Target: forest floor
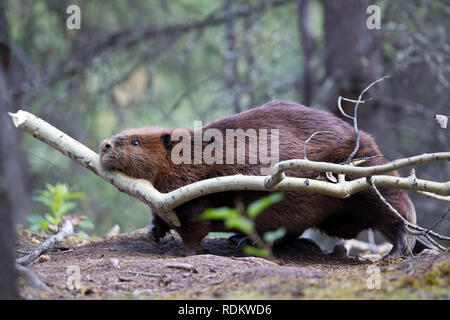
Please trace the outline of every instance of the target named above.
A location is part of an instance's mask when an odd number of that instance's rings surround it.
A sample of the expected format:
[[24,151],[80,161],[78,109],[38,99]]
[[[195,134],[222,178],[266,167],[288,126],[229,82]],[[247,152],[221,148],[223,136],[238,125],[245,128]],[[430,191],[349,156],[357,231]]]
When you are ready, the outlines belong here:
[[[276,261],[244,256],[239,249],[224,238],[206,238],[203,243],[207,254],[182,257],[173,255],[173,250],[182,247],[182,241],[174,234],[167,235],[156,248],[145,239],[145,230],[138,230],[132,233],[97,239],[84,239],[70,238],[58,244],[31,266],[39,278],[50,288],[51,292],[40,291],[28,285],[24,278],[20,282],[21,298],[26,299],[450,299],[450,253],[413,257],[386,262],[380,260],[373,262],[359,258],[346,256],[344,248],[340,247],[332,253],[324,253],[314,244],[309,241],[300,239],[275,251]],[[18,238],[18,249],[27,251],[39,245],[42,239],[23,231]],[[379,289],[373,287],[378,281]]]

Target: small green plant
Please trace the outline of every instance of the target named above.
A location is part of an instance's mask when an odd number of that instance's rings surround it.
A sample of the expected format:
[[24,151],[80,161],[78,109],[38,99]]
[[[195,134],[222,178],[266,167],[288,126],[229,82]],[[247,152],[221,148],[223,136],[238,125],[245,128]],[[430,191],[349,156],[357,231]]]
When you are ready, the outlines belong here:
[[254,242],[255,247],[247,245],[244,246],[244,252],[249,255],[267,258],[273,258],[272,249],[273,243],[278,239],[283,237],[286,232],[284,228],[280,228],[274,231],[267,232],[261,237],[256,231],[254,222],[258,215],[271,205],[280,201],[284,198],[281,193],[273,193],[268,196],[262,198],[251,203],[245,212],[242,203],[238,204],[236,208],[223,207],[221,208],[210,208],[204,211],[202,215],[202,219],[217,220],[223,220],[226,228],[229,230],[236,230],[241,232],[250,238]]
[[[84,193],[71,191],[69,185],[58,183],[54,186],[47,183],[45,190],[38,190],[39,194],[32,199],[43,204],[48,210],[43,216],[39,214],[31,214],[26,218],[30,224],[30,231],[34,232],[39,231],[55,230],[62,221],[62,217],[66,215],[71,211],[76,208],[77,203],[69,200],[80,199],[84,197]],[[77,226],[84,230],[91,230],[95,227],[90,220],[86,219]],[[81,231],[77,234],[80,236],[87,236],[86,232]]]

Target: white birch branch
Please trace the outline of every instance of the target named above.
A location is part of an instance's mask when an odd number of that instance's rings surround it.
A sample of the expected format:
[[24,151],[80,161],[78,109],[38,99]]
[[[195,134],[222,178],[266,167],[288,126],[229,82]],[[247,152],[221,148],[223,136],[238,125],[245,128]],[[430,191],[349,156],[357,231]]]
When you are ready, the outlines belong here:
[[[350,165],[344,165],[322,162],[317,162],[300,159],[283,161],[275,165],[272,171],[272,176],[267,177],[266,186],[269,188],[278,184],[282,179],[282,175],[285,171],[298,169],[309,170],[313,170],[323,172],[330,172],[338,174],[353,175],[367,177],[389,172],[417,164],[427,163],[430,162],[450,160],[450,152],[437,152],[439,153],[424,154],[407,158],[395,160],[383,165],[364,167],[357,167]],[[448,182],[447,187],[443,186],[449,195],[449,187],[450,183]],[[419,190],[423,191],[434,192],[430,190]],[[436,192],[436,193],[445,195],[444,193]]]
[[425,196],[426,197],[436,200],[446,202],[450,202],[450,196],[443,196],[437,195],[433,193],[421,191],[417,191],[417,193],[419,193]]
[[[411,176],[406,178],[386,175],[376,175],[404,167],[426,162],[450,160],[450,152],[428,154],[397,160],[385,165],[361,168],[350,165],[343,165],[298,159],[280,162],[274,168],[272,176],[251,176],[239,175],[219,177],[200,181],[182,187],[168,193],[160,193],[149,181],[141,179],[134,179],[117,172],[104,170],[100,164],[98,154],[41,119],[28,112],[21,110],[14,114],[10,114],[16,127],[32,135],[74,160],[100,177],[114,185],[121,191],[126,193],[151,206],[165,220],[175,226],[180,226],[180,221],[172,210],[184,203],[199,197],[218,192],[247,190],[260,191],[298,191],[311,192],[339,198],[345,198],[355,193],[366,190],[371,188],[371,184],[365,177],[371,176],[372,183],[377,187],[392,188],[430,192],[445,196],[450,195],[450,181],[444,182],[437,182],[421,179]],[[336,183],[312,179],[292,177],[285,177],[284,171],[300,169],[360,176],[364,177],[351,181],[342,180]]]

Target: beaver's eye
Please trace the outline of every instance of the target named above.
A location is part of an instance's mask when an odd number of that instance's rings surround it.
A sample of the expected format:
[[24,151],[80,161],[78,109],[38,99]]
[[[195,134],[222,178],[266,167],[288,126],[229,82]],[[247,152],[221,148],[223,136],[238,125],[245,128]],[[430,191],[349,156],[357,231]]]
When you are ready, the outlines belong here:
[[138,140],[133,140],[132,143],[133,146],[139,146],[140,145],[140,141]]

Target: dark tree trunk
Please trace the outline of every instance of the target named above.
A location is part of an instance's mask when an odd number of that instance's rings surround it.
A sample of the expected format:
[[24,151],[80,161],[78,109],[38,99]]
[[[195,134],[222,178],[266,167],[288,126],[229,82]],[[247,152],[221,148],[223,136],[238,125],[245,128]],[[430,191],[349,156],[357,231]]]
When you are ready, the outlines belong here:
[[[373,3],[366,0],[322,0],[324,11],[325,53],[324,60],[326,72],[325,91],[325,97],[324,102],[329,110],[340,116],[337,106],[337,101],[339,96],[356,100],[362,91],[371,83],[385,75],[389,75],[389,72],[384,70],[378,39],[379,39],[381,30],[372,30],[367,28],[367,7]],[[358,127],[374,136],[378,142],[384,154],[389,155],[388,149],[385,143],[386,137],[386,132],[390,127],[388,119],[392,122],[392,115],[390,110],[379,102],[388,91],[382,87],[388,88],[390,79],[388,79],[372,87],[364,96],[363,99],[374,97],[373,101],[360,105],[358,112]],[[342,101],[342,107],[347,114],[353,115],[355,103]],[[366,240],[367,236],[366,231],[359,235],[359,239]],[[377,234],[377,240],[383,240]],[[343,118],[347,121],[351,120]]]
[[[366,23],[367,15],[366,11],[369,3],[361,0],[322,0],[324,11],[325,49],[325,57],[326,79],[327,79],[325,104],[333,111],[337,111],[337,98],[341,96],[352,99],[357,99],[361,91],[370,83],[383,76],[381,57],[376,42],[377,30],[368,30]],[[372,103],[369,105],[365,104],[359,111],[359,122],[366,124],[363,128],[369,130],[374,128],[375,121],[376,105]],[[353,114],[354,103],[342,102],[343,109],[349,114]],[[379,89],[382,85],[372,88],[368,94],[375,97],[381,93]]]
[[27,214],[29,213],[30,199],[30,193],[28,189],[29,181],[30,183],[27,159],[24,151],[22,145],[21,133],[13,126],[10,118],[7,112],[16,112],[21,102],[15,101],[11,95],[12,88],[22,81],[24,72],[21,68],[18,57],[14,55],[9,43],[8,30],[8,22],[6,18],[6,0],[0,0],[0,105],[0,178],[0,200],[2,204],[2,209],[10,211],[16,221],[23,223]]
[[301,82],[299,86],[299,103],[310,106],[312,102],[313,90],[315,79],[315,71],[313,67],[313,59],[315,51],[315,43],[309,20],[310,12],[309,13],[310,0],[298,0],[298,6],[297,15],[298,27],[300,38],[300,43],[302,48],[303,62],[303,68]]
[[26,157],[22,145],[21,134],[13,125],[7,112],[15,112],[19,103],[12,98],[11,89],[23,75],[20,69],[20,65],[10,45],[8,33],[8,22],[6,18],[6,0],[0,0],[0,298],[7,299],[17,298],[17,289],[16,274],[14,266],[15,258],[14,252],[15,240],[14,225],[15,221],[23,221],[29,212],[30,194],[27,188],[28,174]]
[[[225,35],[228,49],[227,54],[225,68],[225,81],[226,87],[230,93],[232,97],[232,101],[235,113],[241,112],[242,110],[240,103],[240,85],[238,77],[237,68],[237,52],[236,41],[235,24],[233,19],[230,19],[225,25],[226,31]],[[229,12],[232,8],[232,0],[226,0],[225,5],[225,10]]]

